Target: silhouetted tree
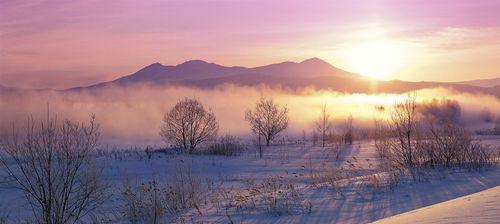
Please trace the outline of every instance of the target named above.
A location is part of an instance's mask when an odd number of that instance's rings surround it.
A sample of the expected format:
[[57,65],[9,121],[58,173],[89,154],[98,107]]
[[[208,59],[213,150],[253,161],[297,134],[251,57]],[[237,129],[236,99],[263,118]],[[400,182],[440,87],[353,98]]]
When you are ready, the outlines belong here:
[[396,104],[391,115],[390,127],[395,133],[396,141],[394,141],[390,148],[391,159],[395,166],[409,168],[413,167],[415,163],[417,148],[415,142],[419,128],[419,122],[417,116],[417,111],[416,94],[410,94],[401,102]]
[[216,138],[219,127],[213,112],[205,110],[205,108],[195,99],[189,99],[187,98],[178,102],[164,117],[160,132],[160,136],[162,136],[165,142],[173,144],[184,149],[189,154],[193,153],[196,147],[200,144],[209,140],[212,140]]
[[322,147],[326,147],[325,146],[327,140],[327,137],[329,133],[332,126],[330,119],[330,115],[327,110],[326,105],[327,104],[324,104],[321,109],[321,112],[319,117],[317,121],[316,122],[316,129],[319,135],[320,135],[320,139],[322,143]]
[[245,118],[248,121],[253,132],[257,135],[262,137],[266,144],[266,146],[269,146],[271,141],[281,132],[287,128],[289,119],[288,116],[288,108],[285,106],[280,106],[276,104],[270,99],[261,98],[257,103],[254,110],[247,110]]
[[354,139],[353,126],[353,119],[352,115],[349,115],[346,121],[345,128],[344,138],[344,142],[349,144],[352,145]]
[[11,135],[2,136],[1,141],[0,162],[14,187],[22,191],[27,199],[28,203],[39,223],[55,224],[64,223],[76,223],[83,216],[91,212],[105,201],[105,186],[100,179],[100,170],[93,166],[92,159],[97,145],[99,134],[99,125],[95,123],[93,115],[88,124],[67,121],[59,125],[54,119],[47,118],[47,122],[42,122],[38,124],[31,117],[26,128],[22,133],[15,132]]

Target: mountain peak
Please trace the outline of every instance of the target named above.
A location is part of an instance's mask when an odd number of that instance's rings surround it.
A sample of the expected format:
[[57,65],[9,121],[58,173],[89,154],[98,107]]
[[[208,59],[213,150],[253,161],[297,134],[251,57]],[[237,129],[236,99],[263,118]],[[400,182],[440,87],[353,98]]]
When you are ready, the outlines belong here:
[[176,66],[195,66],[204,65],[211,64],[207,62],[202,60],[190,60],[186,61]]
[[145,67],[138,71],[138,73],[142,73],[147,72],[147,73],[152,72],[157,72],[162,70],[166,67],[165,66],[158,62],[154,62],[156,63],[153,63]]
[[189,60],[175,66],[169,65],[163,65],[157,62],[153,63],[130,75],[105,83],[106,84],[128,84],[144,82],[159,84],[164,84],[172,82],[186,82],[203,80],[216,79],[228,78],[235,79],[243,78],[251,80],[254,75],[256,80],[263,77],[268,78],[297,77],[305,78],[334,76],[341,77],[350,77],[352,74],[339,69],[318,58],[310,58],[299,63],[287,61],[275,64],[251,68],[235,66],[229,67],[224,66],[214,63],[207,62],[202,60]]
[[148,67],[154,68],[152,67],[161,67],[165,66],[161,64],[162,63],[156,62],[151,64],[147,66],[146,65],[146,69]]
[[299,63],[302,64],[326,64],[330,65],[330,64],[319,58],[315,57],[311,58],[305,60]]

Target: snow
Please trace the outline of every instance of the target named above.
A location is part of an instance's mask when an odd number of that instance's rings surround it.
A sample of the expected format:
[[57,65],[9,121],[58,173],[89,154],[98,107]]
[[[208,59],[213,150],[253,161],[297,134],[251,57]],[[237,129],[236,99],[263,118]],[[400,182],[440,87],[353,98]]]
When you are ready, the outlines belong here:
[[[429,173],[426,181],[416,183],[405,181],[391,189],[381,188],[372,193],[372,188],[362,185],[343,185],[341,189],[345,196],[338,195],[332,187],[322,182],[312,187],[309,180],[311,171],[321,174],[335,167],[342,167],[354,174],[353,179],[372,174],[385,175],[377,169],[379,163],[372,141],[360,141],[351,146],[342,147],[337,161],[333,148],[324,148],[301,144],[291,144],[268,147],[265,151],[264,158],[260,159],[254,149],[249,149],[241,155],[231,157],[207,155],[187,155],[155,153],[150,161],[143,152],[118,152],[100,156],[98,160],[104,169],[104,178],[111,183],[113,196],[101,209],[108,214],[116,212],[120,189],[125,179],[134,179],[146,181],[154,176],[161,181],[168,181],[168,176],[172,174],[179,164],[190,166],[195,175],[223,182],[223,187],[237,191],[244,192],[243,180],[251,178],[258,182],[268,177],[278,175],[293,181],[297,186],[301,198],[311,203],[313,212],[307,212],[277,215],[270,214],[263,209],[243,210],[231,210],[226,214],[217,210],[214,205],[208,203],[203,206],[202,213],[188,211],[180,216],[188,223],[194,222],[213,223],[229,223],[228,215],[236,223],[367,223],[457,198],[458,202],[471,201],[470,207],[478,204],[492,206],[486,215],[499,212],[497,201],[500,182],[500,168],[477,171],[451,170],[442,170]],[[6,213],[9,220],[14,223],[31,214],[22,194],[13,188],[0,188],[0,220],[2,213]],[[431,220],[443,220],[434,209],[418,210],[414,213]],[[451,208],[439,207],[444,213],[448,209],[470,211],[477,211],[472,209],[462,208],[460,203],[454,202]],[[458,198],[491,188],[494,193],[487,191],[480,198],[473,195],[468,198]],[[456,213],[464,216],[451,215],[447,218],[458,217],[461,221],[468,214],[483,214],[478,211],[474,213]],[[500,145],[500,138],[487,140],[488,144]],[[404,219],[413,220],[414,216],[401,215]],[[355,168],[347,166],[348,162],[356,164]]]
[[498,186],[493,188],[469,195],[437,204],[429,206],[377,221],[375,223],[385,224],[398,223],[479,223],[498,223],[500,219],[500,186]]

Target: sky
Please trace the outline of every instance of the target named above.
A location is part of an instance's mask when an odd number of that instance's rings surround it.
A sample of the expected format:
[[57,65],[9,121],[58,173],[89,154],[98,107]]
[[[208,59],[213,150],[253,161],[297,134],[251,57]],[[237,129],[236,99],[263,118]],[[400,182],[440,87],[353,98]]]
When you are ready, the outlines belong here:
[[174,65],[190,59],[200,59],[228,66],[237,65],[250,67],[286,61],[300,61],[313,57],[318,57],[339,68],[383,79],[396,79],[412,81],[457,81],[500,77],[500,0],[443,0],[435,1],[413,0],[362,0],[328,1],[214,0],[157,0],[143,1],[125,0],[103,1],[90,0],[52,1],[36,0],[24,1],[0,0],[0,84],[30,88],[66,88],[106,81],[130,74],[156,61],[166,65]]

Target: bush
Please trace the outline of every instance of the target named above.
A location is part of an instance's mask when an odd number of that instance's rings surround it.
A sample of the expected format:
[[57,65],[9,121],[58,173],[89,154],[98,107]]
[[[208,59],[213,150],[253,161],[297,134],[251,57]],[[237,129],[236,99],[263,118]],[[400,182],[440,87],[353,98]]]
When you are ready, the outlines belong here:
[[451,123],[447,123],[435,125],[435,124],[430,123],[426,129],[426,141],[422,142],[421,146],[424,153],[422,158],[424,166],[444,166],[448,167],[453,166],[457,166],[474,169],[496,165],[498,159],[497,157],[498,149],[486,146],[478,141],[472,139],[472,136],[465,129],[462,125]]
[[165,200],[163,193],[164,189],[161,187],[156,179],[147,182],[137,183],[134,187],[128,182],[121,193],[123,202],[122,215],[127,218],[130,223],[139,223],[143,222],[152,223],[157,223],[160,218],[166,213]]
[[262,196],[263,202],[266,207],[268,212],[272,214],[279,215],[292,212],[293,208],[300,204],[299,194],[294,183],[284,180],[284,178],[279,176],[274,176],[266,179],[261,183],[260,189]]
[[178,166],[176,172],[169,178],[167,182],[162,184],[155,178],[145,182],[138,182],[134,184],[126,182],[121,193],[122,199],[121,211],[123,216],[131,223],[165,223],[158,220],[166,220],[188,209],[194,208],[201,214],[199,206],[204,200],[209,191],[208,187],[202,184],[203,180],[193,174],[188,166]]
[[209,146],[208,151],[209,154],[217,155],[232,156],[238,155],[243,151],[245,147],[244,145],[239,138],[230,135],[226,135],[226,136],[221,137],[215,142],[211,145]]
[[414,180],[421,178],[425,169],[438,166],[443,167],[455,167],[471,169],[477,169],[497,165],[499,148],[492,148],[472,139],[471,135],[458,120],[460,112],[460,106],[454,101],[442,100],[439,104],[436,100],[431,104],[425,105],[419,109],[423,116],[418,116],[415,97],[410,95],[404,102],[396,105],[392,114],[391,119],[388,123],[378,122],[374,133],[376,149],[382,161],[382,169],[396,174],[410,172]]
[[260,209],[274,215],[305,213],[310,213],[312,210],[312,204],[301,196],[299,190],[294,182],[281,176],[273,176],[265,178],[261,183],[256,183],[253,178],[243,180],[242,182],[245,187],[244,191],[235,192],[231,189],[227,189],[220,191],[218,199],[218,204],[224,206],[229,219],[228,210],[232,208],[239,210],[247,209],[250,210]]

